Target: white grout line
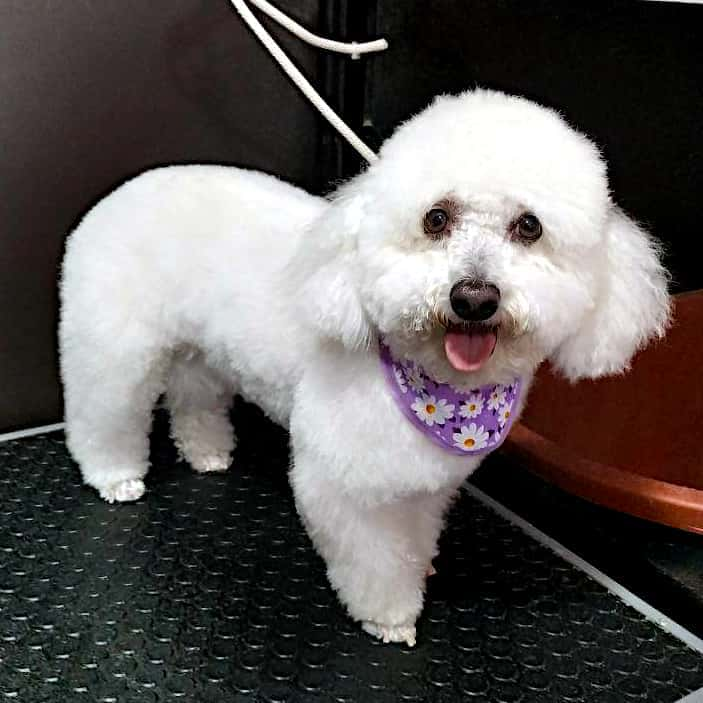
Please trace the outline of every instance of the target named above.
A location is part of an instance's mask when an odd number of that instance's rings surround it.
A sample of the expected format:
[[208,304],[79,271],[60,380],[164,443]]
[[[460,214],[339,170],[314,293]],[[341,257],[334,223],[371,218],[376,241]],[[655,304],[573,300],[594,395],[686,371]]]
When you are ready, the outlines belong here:
[[0,434],[0,442],[8,441],[61,430],[65,428],[65,423],[55,423],[53,424],[31,428],[8,433]]
[[[585,573],[627,604],[635,609],[662,629],[673,635],[693,649],[703,654],[703,640],[669,618],[665,615],[564,546],[544,533],[472,484],[466,482],[464,486],[468,493],[487,506],[563,559]],[[703,699],[692,698],[689,703]]]
[[702,688],[689,694],[675,703],[703,703],[703,688]]

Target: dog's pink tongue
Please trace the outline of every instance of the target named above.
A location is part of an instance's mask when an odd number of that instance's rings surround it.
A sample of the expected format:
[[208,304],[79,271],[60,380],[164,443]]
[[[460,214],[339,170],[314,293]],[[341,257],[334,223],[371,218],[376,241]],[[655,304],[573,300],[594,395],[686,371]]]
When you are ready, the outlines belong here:
[[445,354],[450,363],[456,370],[464,372],[478,371],[491,356],[497,343],[497,334],[495,330],[491,330],[483,332],[455,331],[451,330],[446,332],[444,339]]

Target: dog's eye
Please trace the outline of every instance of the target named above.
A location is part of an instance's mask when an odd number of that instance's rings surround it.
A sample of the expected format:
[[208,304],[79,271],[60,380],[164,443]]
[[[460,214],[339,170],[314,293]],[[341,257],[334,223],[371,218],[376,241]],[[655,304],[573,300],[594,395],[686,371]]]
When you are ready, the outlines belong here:
[[523,213],[515,222],[513,228],[514,235],[522,241],[526,243],[531,243],[539,239],[542,234],[542,226],[538,218],[533,213]]
[[442,208],[433,208],[427,212],[424,218],[424,230],[426,234],[435,239],[445,233],[449,226],[450,218],[446,210]]

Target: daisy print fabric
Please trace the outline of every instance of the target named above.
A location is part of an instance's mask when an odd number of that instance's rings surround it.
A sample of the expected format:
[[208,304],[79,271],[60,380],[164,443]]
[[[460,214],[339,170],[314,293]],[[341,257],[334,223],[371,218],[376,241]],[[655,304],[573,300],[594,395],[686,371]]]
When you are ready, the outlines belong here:
[[509,385],[493,384],[463,392],[445,383],[438,383],[425,374],[420,366],[409,360],[394,358],[386,345],[381,340],[379,344],[381,364],[392,395],[406,417],[430,439],[451,453],[463,455],[474,455],[487,453],[497,448],[508,434],[513,420],[513,407],[517,409],[522,385],[520,378],[515,378]]

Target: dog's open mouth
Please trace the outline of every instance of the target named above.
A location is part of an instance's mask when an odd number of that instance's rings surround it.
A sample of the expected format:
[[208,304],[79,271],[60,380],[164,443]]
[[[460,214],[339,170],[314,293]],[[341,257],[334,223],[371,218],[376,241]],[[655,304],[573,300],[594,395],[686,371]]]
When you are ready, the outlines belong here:
[[456,370],[463,372],[473,372],[478,370],[484,365],[494,352],[498,337],[498,327],[478,324],[470,324],[468,325],[452,325],[448,326],[444,336],[444,346],[447,359]]

